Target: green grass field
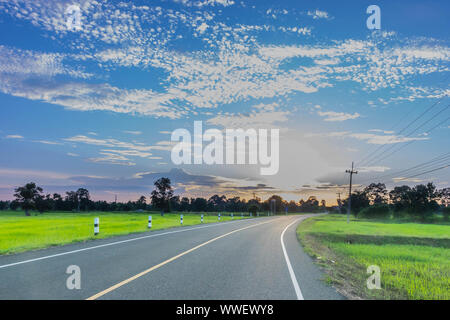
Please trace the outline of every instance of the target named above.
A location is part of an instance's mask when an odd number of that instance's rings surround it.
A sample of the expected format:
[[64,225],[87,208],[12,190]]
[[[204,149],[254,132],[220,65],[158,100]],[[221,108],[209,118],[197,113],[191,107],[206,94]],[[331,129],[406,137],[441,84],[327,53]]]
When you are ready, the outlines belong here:
[[[352,219],[348,225],[344,216],[338,215],[327,215],[309,219],[299,225],[297,232],[299,239],[306,249],[327,272],[327,282],[332,284],[349,297],[373,299],[450,299],[450,224],[442,222],[438,224],[406,223],[359,220]],[[367,290],[366,282],[369,275],[366,271],[369,265],[376,265],[380,267],[381,273],[381,290]]]
[[[101,212],[87,213],[47,212],[41,215],[34,215],[26,217],[23,212],[0,211],[0,254],[8,254],[43,248],[94,239],[105,238],[118,235],[147,231],[148,216],[152,215],[152,230],[161,229],[180,226],[180,213],[165,214],[163,218],[158,212],[136,213],[115,213]],[[200,224],[200,214],[183,214],[183,226]],[[95,216],[100,218],[100,232],[96,237],[93,233],[93,225]],[[217,214],[204,215],[204,223],[218,222]],[[220,222],[232,220],[230,216],[222,214]],[[235,215],[234,219],[241,219],[240,213]]]

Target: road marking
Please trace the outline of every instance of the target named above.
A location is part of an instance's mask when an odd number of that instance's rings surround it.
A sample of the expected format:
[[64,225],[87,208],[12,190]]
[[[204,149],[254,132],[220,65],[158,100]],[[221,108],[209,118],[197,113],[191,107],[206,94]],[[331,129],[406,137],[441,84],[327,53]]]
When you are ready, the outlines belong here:
[[94,300],[130,282],[159,268],[181,257],[202,247],[215,241],[232,234],[241,231],[264,224],[275,221],[277,219],[271,219],[271,220],[245,227],[226,233],[222,235],[209,240],[194,247],[181,253],[158,264],[137,274],[110,287],[86,299],[87,300]]
[[284,235],[287,229],[292,225],[302,219],[303,218],[301,218],[294,221],[287,226],[286,227],[283,231],[280,238],[282,248],[286,262],[289,272],[295,291],[297,298],[297,300],[304,300],[304,298],[301,291],[294,272],[289,259],[284,243]]
[[216,223],[209,225],[179,230],[171,231],[150,235],[124,240],[109,243],[80,249],[70,251],[41,257],[22,261],[17,262],[4,265],[0,265],[0,269],[22,264],[38,261],[42,260],[71,254],[90,250],[109,246],[140,240],[148,238],[156,237],[164,235],[182,232],[212,227],[221,226],[228,224],[236,223],[237,222],[247,221],[250,219],[242,219],[238,220],[219,223]]

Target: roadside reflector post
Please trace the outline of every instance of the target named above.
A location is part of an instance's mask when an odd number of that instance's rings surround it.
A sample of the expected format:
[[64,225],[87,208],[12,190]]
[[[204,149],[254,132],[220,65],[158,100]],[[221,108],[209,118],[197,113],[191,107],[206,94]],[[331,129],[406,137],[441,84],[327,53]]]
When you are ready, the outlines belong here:
[[204,220],[204,216],[202,213],[201,215],[201,222],[202,224]]
[[257,213],[257,217],[259,217],[259,210]]
[[150,229],[152,226],[152,216],[149,216],[148,219],[148,228]]
[[99,218],[97,217],[95,218],[94,219],[94,235],[97,235],[99,232]]
[[183,216],[181,213],[180,218],[180,224],[183,225]]
[[221,218],[221,214],[219,212],[218,217],[219,222]]
[[231,213],[231,218],[233,221],[233,213]]
[[241,212],[241,218],[243,218],[243,212]]

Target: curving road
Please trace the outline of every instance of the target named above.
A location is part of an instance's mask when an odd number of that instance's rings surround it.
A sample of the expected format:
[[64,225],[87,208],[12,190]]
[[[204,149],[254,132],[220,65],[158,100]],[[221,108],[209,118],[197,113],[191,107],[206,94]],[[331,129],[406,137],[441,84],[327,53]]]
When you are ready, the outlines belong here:
[[[0,299],[246,299],[344,299],[336,291],[321,281],[323,275],[301,248],[296,238],[295,230],[298,223],[311,215],[262,218],[176,228],[69,245],[9,256],[0,256]],[[67,279],[70,275],[65,272],[70,265],[79,266],[81,273],[81,288],[69,290],[66,286]]]

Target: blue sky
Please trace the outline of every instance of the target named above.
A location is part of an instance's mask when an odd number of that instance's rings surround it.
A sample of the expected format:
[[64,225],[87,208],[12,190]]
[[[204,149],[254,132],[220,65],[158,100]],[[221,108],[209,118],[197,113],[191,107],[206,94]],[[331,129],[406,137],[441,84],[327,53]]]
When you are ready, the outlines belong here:
[[[0,199],[10,199],[16,186],[32,181],[42,184],[46,192],[63,192],[83,186],[89,189],[95,199],[126,200],[149,194],[154,180],[162,175],[171,177],[179,195],[206,197],[216,193],[251,197],[253,192],[264,199],[274,193],[296,201],[313,194],[332,202],[336,192],[345,190],[347,178],[344,172],[353,160],[360,164],[356,184],[405,169],[448,152],[449,116],[448,104],[450,5],[449,1],[233,1],[229,0],[101,1],[0,1]],[[202,120],[207,128],[280,128],[280,170],[276,176],[261,176],[256,165],[172,165],[170,133],[177,128],[192,130],[194,120]],[[450,186],[449,168],[412,179],[379,179],[389,186],[432,181],[440,188]],[[381,30],[369,30],[366,26],[366,7],[375,3],[381,8]],[[80,30],[67,30],[65,9],[72,4],[80,6],[81,26]],[[403,143],[404,148],[385,159],[357,162],[378,148],[399,148]],[[401,130],[435,102],[440,102],[405,131]],[[423,127],[408,135],[414,128],[429,120]],[[440,124],[428,134],[427,129]]]

